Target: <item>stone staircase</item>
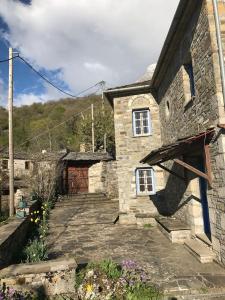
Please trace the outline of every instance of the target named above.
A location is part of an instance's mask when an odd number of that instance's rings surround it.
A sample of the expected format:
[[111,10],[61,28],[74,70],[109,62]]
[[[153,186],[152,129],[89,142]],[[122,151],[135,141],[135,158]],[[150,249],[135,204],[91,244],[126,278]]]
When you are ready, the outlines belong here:
[[[118,201],[112,200],[107,198],[105,194],[99,193],[88,193],[86,194],[79,194],[67,196],[60,197],[60,201],[55,204],[55,207],[52,211],[50,215],[50,227],[67,225],[68,226],[87,224],[111,224],[115,223],[118,217]],[[66,218],[63,217],[66,215]]]
[[214,261],[216,257],[214,252],[213,252],[210,240],[204,234],[200,234],[192,237],[190,228],[183,222],[179,220],[174,218],[169,218],[161,217],[156,219],[158,226],[160,230],[172,243],[183,244],[190,254],[191,253],[200,263],[210,263]]
[[177,219],[173,218],[161,217],[157,217],[156,220],[158,224],[158,227],[163,234],[173,243],[184,244],[185,241],[191,237],[191,231],[188,225],[187,224]]
[[186,248],[199,262],[204,263],[209,263],[213,262],[216,258],[216,256],[212,249],[211,243],[210,242],[205,235],[198,235],[197,236],[190,238],[192,239],[187,239],[184,244]]

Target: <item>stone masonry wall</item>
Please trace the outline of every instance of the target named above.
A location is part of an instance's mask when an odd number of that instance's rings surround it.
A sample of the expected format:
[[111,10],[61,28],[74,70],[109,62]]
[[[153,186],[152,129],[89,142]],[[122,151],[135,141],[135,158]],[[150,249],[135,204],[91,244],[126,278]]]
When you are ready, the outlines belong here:
[[103,162],[93,164],[91,167],[90,166],[88,171],[89,185],[89,191],[90,193],[105,192],[104,185],[104,178],[102,177],[103,169]]
[[100,192],[105,193],[108,197],[112,199],[114,198],[118,198],[118,184],[117,175],[116,170],[117,172],[117,166],[116,161],[107,161],[105,162],[101,162],[93,164],[89,169],[88,173],[89,179],[89,192],[92,193],[96,193]]
[[[140,163],[140,160],[148,154],[152,150],[160,146],[161,142],[158,107],[152,95],[142,94],[144,95],[136,95],[127,97],[117,98],[114,99],[114,116],[115,130],[116,152],[119,199],[121,216],[120,221],[127,223],[137,223],[136,216],[139,213],[148,213],[153,217],[158,214],[156,206],[159,199],[158,195],[150,196],[138,196],[136,190],[135,170],[139,167],[149,167],[149,165],[144,165]],[[132,118],[132,109],[141,109],[143,108],[149,108],[152,122],[152,135],[148,136],[138,137],[133,137]],[[156,186],[157,192],[162,190],[164,185],[163,173],[159,168],[154,167],[156,182]],[[127,216],[122,219],[122,213]]]
[[117,168],[117,162],[115,161],[108,161],[110,162],[105,162],[104,165],[105,170],[104,174],[106,174],[105,179],[105,187],[107,196],[112,199],[118,198],[118,187]]
[[[204,1],[199,1],[198,8],[188,23],[188,26],[174,49],[174,53],[173,57],[161,83],[158,94],[158,100],[160,104],[160,114],[162,138],[163,143],[166,144],[173,142],[180,138],[196,134],[203,131],[211,126],[215,126],[221,121],[220,116],[224,116],[221,110],[221,85],[218,61],[218,54],[215,37],[215,25],[213,17],[212,2],[206,0]],[[217,253],[218,259],[225,262],[225,245],[223,237],[225,233],[225,224],[222,220],[225,210],[225,169],[224,150],[222,140],[224,135],[218,134],[211,143],[210,148],[210,153],[213,176],[213,181],[212,188],[208,187],[207,193],[211,227],[213,248]],[[165,190],[167,207],[169,206],[175,208],[170,213],[186,220],[192,227],[194,234],[203,230],[201,213],[201,208],[198,203],[198,185],[193,175],[169,161],[166,165],[175,170],[182,173],[188,178],[188,184],[183,183],[178,179],[168,174],[165,174],[166,182],[166,186]],[[183,67],[190,52],[192,60],[196,93],[196,97],[188,102],[185,96],[183,77]],[[190,164],[196,167],[196,162],[190,158]],[[169,114],[167,109],[169,102]]]

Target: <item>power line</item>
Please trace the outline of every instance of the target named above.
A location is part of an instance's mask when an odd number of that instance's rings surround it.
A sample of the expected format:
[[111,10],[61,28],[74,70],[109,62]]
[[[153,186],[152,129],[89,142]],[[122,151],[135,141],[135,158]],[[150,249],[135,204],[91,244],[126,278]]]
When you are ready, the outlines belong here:
[[77,113],[68,119],[62,122],[47,130],[35,136],[34,136],[31,138],[26,139],[24,142],[17,146],[20,147],[24,145],[28,142],[34,139],[36,139],[43,135],[44,135],[55,129],[64,124],[73,119],[77,116],[90,109],[90,107],[89,107],[85,109],[78,113]]
[[14,57],[2,60],[0,60],[0,63],[8,62],[20,56],[18,55],[14,56]]
[[73,98],[77,98],[80,95],[99,85],[100,85],[104,82],[102,81],[101,81],[97,83],[92,86],[91,86],[75,95],[72,94],[67,92],[60,88],[58,86],[51,82],[51,81],[38,71],[27,61],[22,57],[20,55],[16,56],[20,59],[30,68],[38,75],[49,84],[56,89],[62,93],[67,94],[65,95],[69,96]]

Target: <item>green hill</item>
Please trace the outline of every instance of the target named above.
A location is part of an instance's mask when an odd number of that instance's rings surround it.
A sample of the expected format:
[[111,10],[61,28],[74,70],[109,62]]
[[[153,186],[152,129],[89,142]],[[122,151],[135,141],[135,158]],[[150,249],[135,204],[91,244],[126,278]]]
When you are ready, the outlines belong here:
[[[100,96],[96,95],[92,95],[85,97],[81,97],[77,99],[63,99],[56,101],[52,101],[45,103],[35,103],[29,106],[14,107],[14,137],[15,151],[28,151],[35,152],[43,149],[55,151],[66,147],[78,151],[81,143],[91,143],[91,104],[94,104],[96,139],[96,144],[97,150],[102,147],[105,132],[107,133],[108,143],[112,148],[113,138],[113,121],[111,107],[105,102],[103,114],[102,107],[102,100]],[[8,147],[8,111],[0,106],[0,148],[4,149]]]

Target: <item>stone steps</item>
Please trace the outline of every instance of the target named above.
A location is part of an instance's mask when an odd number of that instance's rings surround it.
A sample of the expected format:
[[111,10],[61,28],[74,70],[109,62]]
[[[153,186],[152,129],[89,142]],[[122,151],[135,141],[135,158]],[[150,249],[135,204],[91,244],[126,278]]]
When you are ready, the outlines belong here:
[[63,207],[70,206],[74,207],[83,206],[87,206],[110,205],[108,206],[113,205],[116,203],[118,203],[118,201],[105,200],[103,201],[72,201],[65,201],[59,202],[55,204],[55,207]]
[[186,240],[184,244],[186,248],[199,262],[204,263],[209,263],[213,262],[216,257],[215,258],[215,253],[209,247],[208,248],[204,242],[196,238],[194,238]]
[[158,217],[160,218],[156,218],[157,224],[158,222],[158,227],[163,234],[173,243],[184,244],[185,241],[191,237],[191,231],[188,225],[185,223],[177,219],[173,218],[172,218]]

